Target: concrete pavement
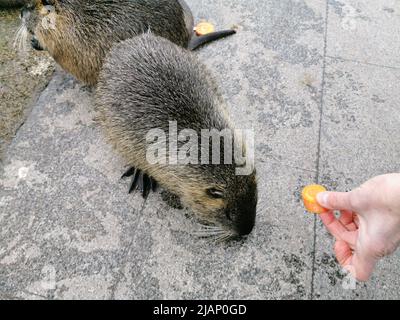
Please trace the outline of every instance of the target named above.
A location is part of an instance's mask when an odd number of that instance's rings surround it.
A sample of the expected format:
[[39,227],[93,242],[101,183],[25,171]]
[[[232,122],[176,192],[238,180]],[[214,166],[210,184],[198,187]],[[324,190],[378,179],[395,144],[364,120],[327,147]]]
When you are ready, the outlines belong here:
[[398,55],[400,43],[400,2],[393,0],[367,1],[278,0],[202,1],[188,0],[196,18],[210,20],[220,29],[235,25],[239,31],[237,35],[201,49],[197,54],[214,71],[238,128],[255,129],[260,198],[256,229],[246,240],[225,244],[214,244],[192,236],[197,227],[189,212],[173,210],[162,202],[158,193],[144,202],[139,195],[127,196],[127,182],[119,180],[125,164],[105,141],[94,120],[92,93],[60,70],[41,95],[27,120],[8,149],[0,176],[0,298],[47,299],[155,299],[360,299],[371,298],[400,299],[400,253],[383,261],[368,284],[354,284],[342,273],[333,256],[333,241],[316,217],[304,212],[299,198],[302,186],[314,182],[322,183],[332,190],[348,190],[377,174],[400,171],[400,113],[397,108],[400,95],[400,60]]

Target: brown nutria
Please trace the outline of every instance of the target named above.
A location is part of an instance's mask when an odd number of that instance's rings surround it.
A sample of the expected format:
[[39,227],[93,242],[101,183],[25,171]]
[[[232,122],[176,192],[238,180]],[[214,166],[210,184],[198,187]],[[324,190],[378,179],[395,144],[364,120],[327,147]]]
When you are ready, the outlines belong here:
[[[149,134],[155,130],[166,134],[165,139],[172,142],[171,123],[176,122],[176,132],[191,132],[198,137],[203,137],[203,130],[233,131],[223,100],[212,77],[206,67],[190,52],[168,41],[149,32],[116,44],[107,57],[100,73],[95,95],[99,116],[99,122],[104,129],[108,139],[121,154],[132,168],[126,175],[134,175],[133,184],[142,183],[149,191],[155,181],[172,195],[178,197],[184,207],[189,207],[201,220],[217,225],[206,230],[205,234],[218,235],[225,239],[234,236],[249,234],[254,227],[257,202],[257,184],[254,166],[250,163],[248,175],[237,175],[238,164],[236,160],[229,162],[230,155],[225,153],[224,161],[214,164],[172,162],[149,162]],[[194,152],[198,155],[208,149],[207,145],[199,149],[195,146]],[[234,133],[230,145],[242,144]],[[230,144],[224,140],[218,147],[222,150]],[[171,155],[173,147],[169,146],[165,154]],[[161,145],[162,137],[155,143]],[[184,143],[179,139],[179,149]],[[135,171],[144,172],[140,177]],[[184,155],[187,150],[183,148]]]
[[114,44],[142,33],[149,31],[166,38],[178,45],[190,49],[194,49],[208,42],[233,34],[234,30],[221,31],[200,37],[196,37],[193,28],[193,15],[184,0],[31,0],[22,11],[22,20],[28,31],[33,35],[32,44],[35,49],[45,49],[67,71],[86,84],[95,85],[104,59],[107,53]]

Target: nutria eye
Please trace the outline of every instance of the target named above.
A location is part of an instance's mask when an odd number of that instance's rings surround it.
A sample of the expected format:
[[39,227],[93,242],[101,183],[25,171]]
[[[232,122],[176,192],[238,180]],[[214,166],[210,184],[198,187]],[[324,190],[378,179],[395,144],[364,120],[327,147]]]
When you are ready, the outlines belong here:
[[52,5],[50,6],[54,5],[54,0],[42,0],[42,4],[45,6],[48,5]]
[[224,197],[223,191],[213,188],[207,190],[207,194],[213,198],[218,199],[220,199]]

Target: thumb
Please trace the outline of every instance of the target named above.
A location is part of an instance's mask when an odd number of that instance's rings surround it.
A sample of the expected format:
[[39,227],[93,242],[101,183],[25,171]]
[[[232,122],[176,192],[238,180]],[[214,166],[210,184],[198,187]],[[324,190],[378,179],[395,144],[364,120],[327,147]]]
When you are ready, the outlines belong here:
[[352,205],[350,200],[351,194],[351,193],[329,192],[322,192],[317,195],[317,200],[319,204],[325,208],[333,210],[344,210],[355,211],[355,209]]

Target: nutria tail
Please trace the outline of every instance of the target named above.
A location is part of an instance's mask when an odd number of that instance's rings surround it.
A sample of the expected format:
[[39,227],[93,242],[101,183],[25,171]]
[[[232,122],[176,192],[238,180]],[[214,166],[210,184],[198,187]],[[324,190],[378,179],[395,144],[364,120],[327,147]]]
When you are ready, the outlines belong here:
[[217,40],[236,34],[236,30],[230,29],[232,30],[227,30],[219,31],[207,34],[202,36],[198,36],[194,35],[190,41],[188,47],[188,49],[193,51],[206,44],[214,41]]

